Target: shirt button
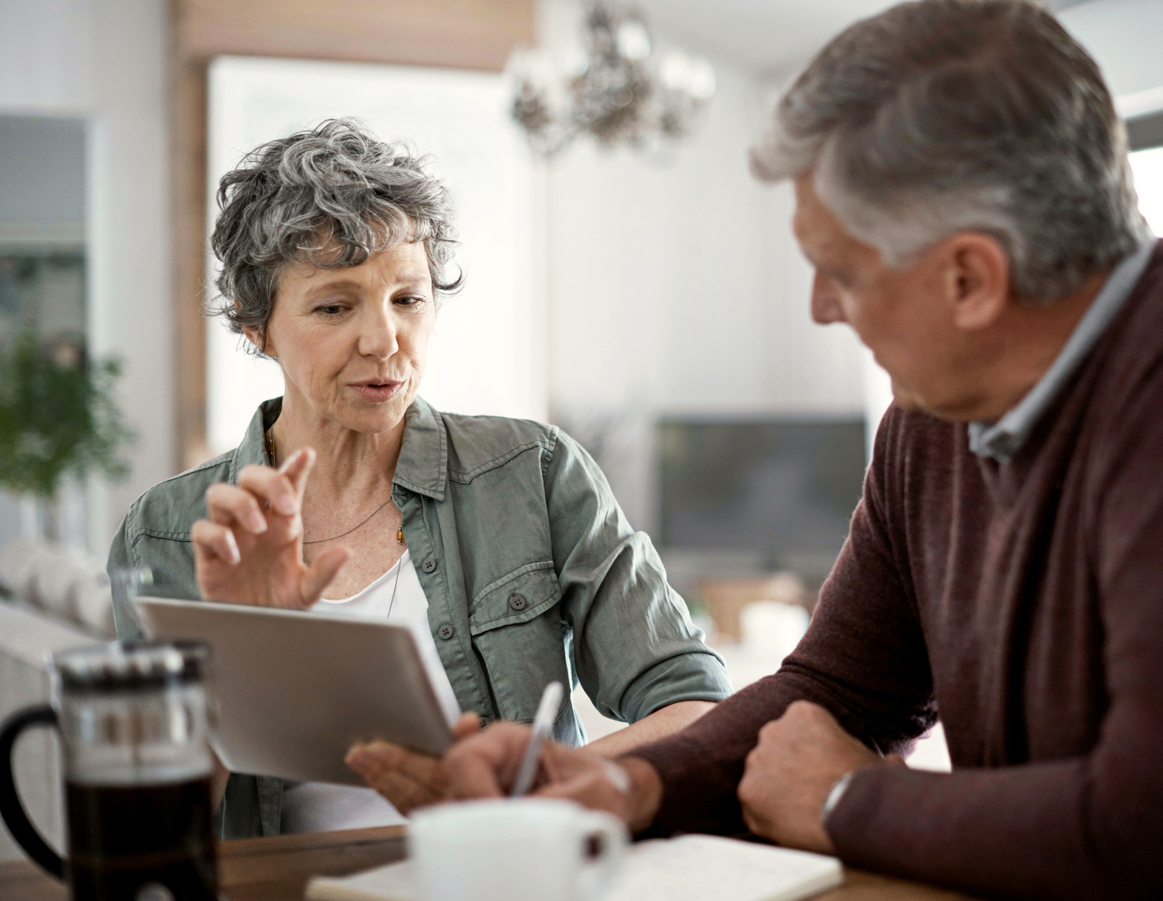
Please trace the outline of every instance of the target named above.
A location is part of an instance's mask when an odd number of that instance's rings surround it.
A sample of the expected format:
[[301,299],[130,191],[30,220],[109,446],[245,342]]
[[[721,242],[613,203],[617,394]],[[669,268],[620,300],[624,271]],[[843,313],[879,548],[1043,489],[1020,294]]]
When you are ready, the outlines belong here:
[[437,563],[435,559],[429,558],[423,562],[423,570],[427,573],[433,573],[437,568]]
[[455,633],[454,628],[448,624],[444,624],[439,627],[438,632],[439,637],[444,640],[451,639]]
[[518,593],[512,593],[509,598],[509,603],[512,609],[516,611],[522,611],[527,605],[527,601],[525,597]]

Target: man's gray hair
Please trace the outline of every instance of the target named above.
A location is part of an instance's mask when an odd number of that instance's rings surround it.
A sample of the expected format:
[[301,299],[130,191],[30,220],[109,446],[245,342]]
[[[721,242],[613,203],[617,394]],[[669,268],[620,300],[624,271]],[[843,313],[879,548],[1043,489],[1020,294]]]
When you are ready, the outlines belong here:
[[403,242],[424,242],[434,291],[446,294],[459,288],[464,278],[446,279],[445,270],[456,244],[451,202],[441,181],[425,171],[430,158],[416,156],[405,144],[381,142],[357,120],[342,118],[267,143],[252,151],[220,181],[217,198],[220,211],[210,243],[223,268],[216,281],[222,300],[210,312],[225,316],[234,332],[256,328],[264,337],[284,267],[298,262],[329,269],[359,265],[386,247]]
[[1030,0],[921,0],[905,3],[849,27],[825,47],[780,99],[771,129],[752,152],[752,170],[767,181],[794,178],[811,171],[816,192],[851,235],[878,250],[888,266],[901,267],[934,242],[965,229],[990,234],[1008,253],[1014,294],[1026,303],[1046,303],[1067,295],[1132,251],[1148,232],[1138,209],[1127,154],[1126,134],[1096,63],[1045,9]]

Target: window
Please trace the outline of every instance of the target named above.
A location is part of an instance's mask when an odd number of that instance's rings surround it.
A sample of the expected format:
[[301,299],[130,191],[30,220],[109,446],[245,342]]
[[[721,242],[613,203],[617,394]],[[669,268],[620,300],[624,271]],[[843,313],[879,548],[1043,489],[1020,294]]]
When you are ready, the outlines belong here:
[[1163,145],[1133,152],[1130,158],[1141,210],[1156,235],[1163,236]]

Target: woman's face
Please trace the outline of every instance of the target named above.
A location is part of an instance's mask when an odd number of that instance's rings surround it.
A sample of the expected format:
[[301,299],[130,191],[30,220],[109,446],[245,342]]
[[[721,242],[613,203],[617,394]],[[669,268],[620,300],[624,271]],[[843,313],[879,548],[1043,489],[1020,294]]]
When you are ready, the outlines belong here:
[[[304,263],[289,267],[283,272],[267,327],[265,352],[279,361],[286,381],[285,409],[310,411],[316,417],[362,433],[378,433],[398,426],[417,392],[424,372],[436,307],[424,243],[401,243],[390,246],[356,267],[320,270]],[[261,335],[248,333],[248,337],[261,347]]]

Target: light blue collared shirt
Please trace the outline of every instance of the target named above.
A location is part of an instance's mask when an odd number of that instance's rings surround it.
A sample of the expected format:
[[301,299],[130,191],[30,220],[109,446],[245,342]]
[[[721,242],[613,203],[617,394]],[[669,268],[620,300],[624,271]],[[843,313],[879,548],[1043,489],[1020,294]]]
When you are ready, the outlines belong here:
[[974,453],[1004,462],[1013,457],[1025,443],[1034,426],[1058,395],[1071,375],[1093,347],[1128,298],[1144,271],[1158,240],[1152,237],[1115,267],[1055,360],[1042,377],[1020,402],[994,423],[974,422],[968,426],[970,448]]

